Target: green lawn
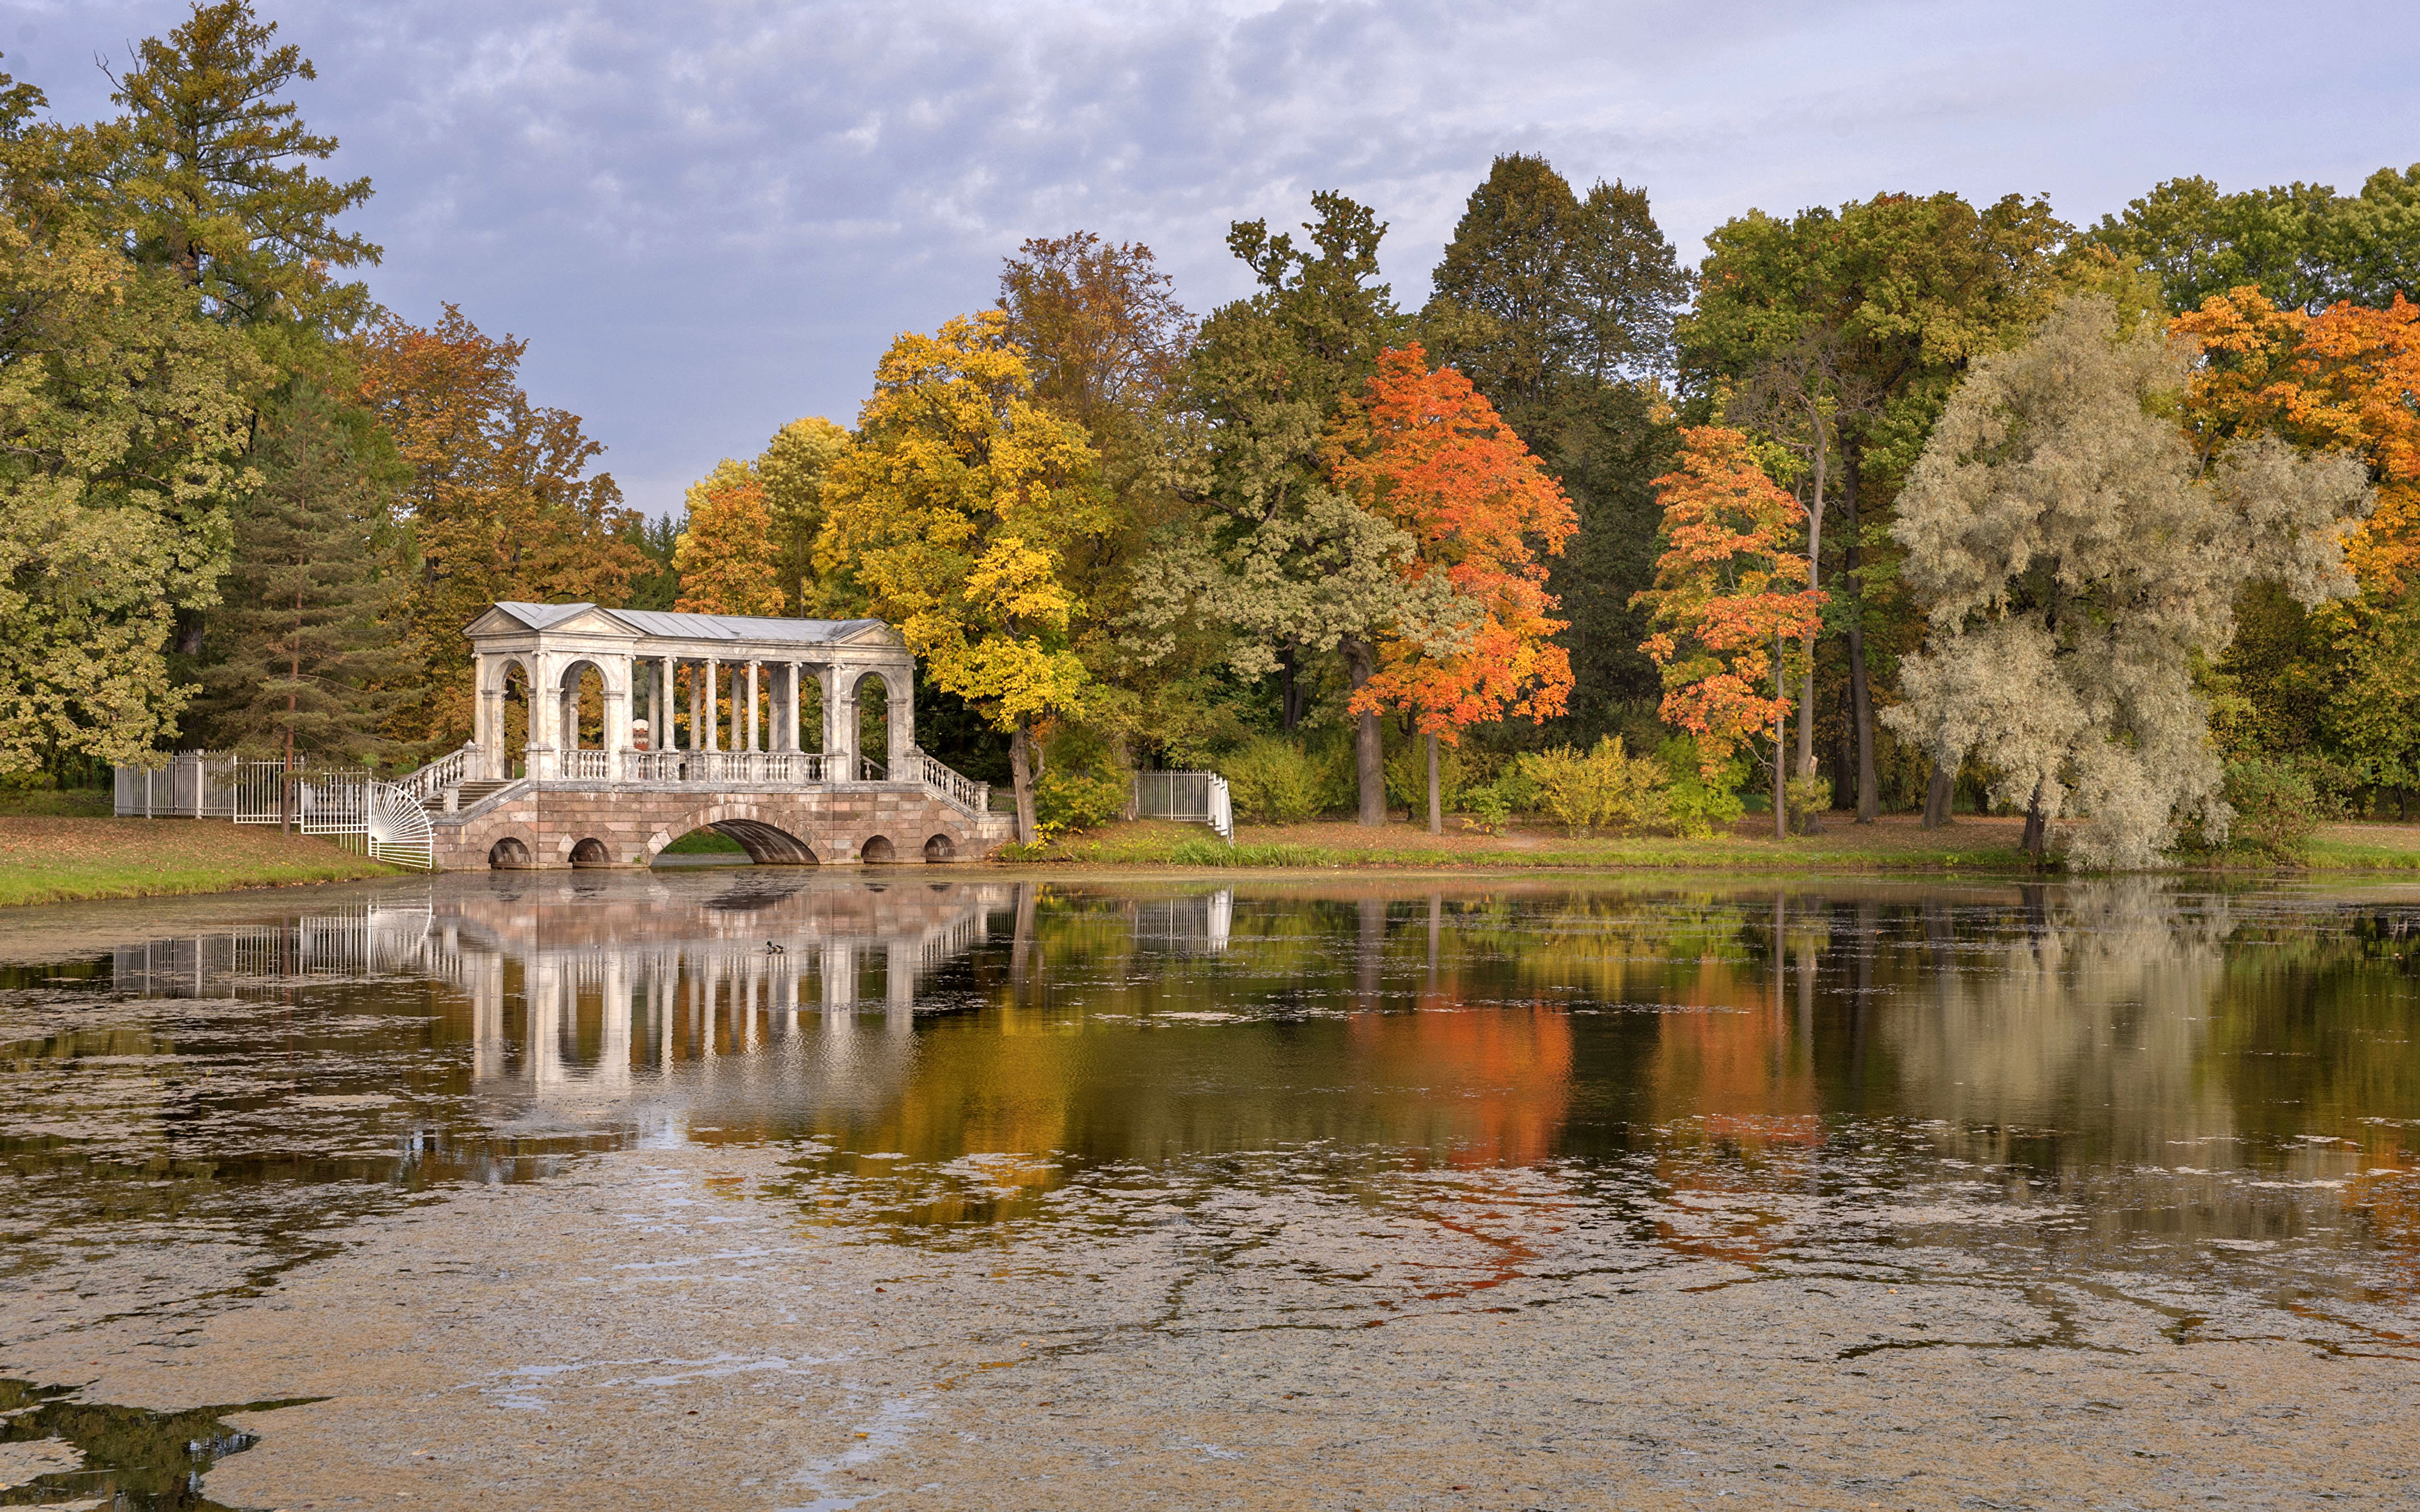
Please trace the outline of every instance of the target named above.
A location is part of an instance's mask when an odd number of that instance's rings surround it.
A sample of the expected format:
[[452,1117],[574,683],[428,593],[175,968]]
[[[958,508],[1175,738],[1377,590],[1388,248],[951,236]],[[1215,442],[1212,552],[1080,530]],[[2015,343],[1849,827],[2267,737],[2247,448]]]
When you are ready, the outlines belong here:
[[219,821],[0,816],[0,905],[198,893],[347,880],[394,874],[396,869],[346,853],[327,841]]
[[[1914,815],[1887,815],[1871,826],[1830,819],[1823,834],[1776,841],[1752,818],[1723,834],[1696,841],[1658,837],[1573,838],[1556,829],[1521,828],[1498,837],[1457,827],[1434,838],[1423,827],[1396,822],[1377,830],[1342,823],[1239,826],[1232,848],[1199,825],[1150,822],[1111,825],[1049,843],[1035,859],[1080,864],[1234,868],[1540,868],[1718,870],[1751,872],[1909,872],[1957,874],[2025,872],[2033,868],[2019,847],[2023,822],[2017,818],[1962,815],[1947,828],[1927,831]],[[2420,825],[2323,825],[2309,862],[2316,871],[2420,870]],[[2221,858],[2180,870],[2274,871],[2260,863]]]

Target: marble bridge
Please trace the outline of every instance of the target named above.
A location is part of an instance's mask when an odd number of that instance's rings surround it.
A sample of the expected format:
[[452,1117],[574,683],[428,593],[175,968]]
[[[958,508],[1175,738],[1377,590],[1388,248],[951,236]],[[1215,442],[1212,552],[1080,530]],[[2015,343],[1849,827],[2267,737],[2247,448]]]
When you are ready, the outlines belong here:
[[[878,620],[795,620],[499,602],[470,625],[476,700],[473,740],[401,781],[401,795],[427,816],[429,862],[439,870],[645,866],[675,838],[703,827],[729,836],[758,863],[941,861],[975,856],[1015,835],[1011,818],[989,812],[989,785],[970,780],[915,747],[913,659],[896,632]],[[884,717],[881,758],[860,749],[860,718],[870,687],[879,687]],[[509,744],[508,699],[517,681],[526,702],[526,734],[516,760]],[[592,744],[583,740],[582,687],[594,688],[600,712]]]

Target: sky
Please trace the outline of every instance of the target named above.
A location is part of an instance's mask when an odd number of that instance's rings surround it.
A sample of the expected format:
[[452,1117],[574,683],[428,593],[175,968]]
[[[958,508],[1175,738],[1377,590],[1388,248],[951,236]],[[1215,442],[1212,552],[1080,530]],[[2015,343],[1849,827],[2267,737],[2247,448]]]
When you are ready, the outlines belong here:
[[[1544,153],[1580,191],[1600,177],[1644,185],[1684,260],[1711,229],[1753,208],[1782,214],[1891,191],[2045,194],[2067,220],[2087,224],[2167,178],[2199,173],[2229,190],[2304,179],[2351,192],[2375,168],[2420,162],[2420,39],[2406,4],[1953,0],[1899,4],[1793,0],[1181,4],[921,0],[906,4],[255,0],[318,69],[294,94],[308,125],[341,140],[332,177],[369,176],[377,195],[345,223],[384,247],[370,289],[396,316],[427,324],[451,301],[484,330],[529,341],[522,377],[535,401],[582,414],[630,503],[661,515],[721,456],[752,456],[786,420],[815,413],[851,424],[890,339],[992,302],[1001,263],[1024,239],[1081,229],[1150,245],[1197,314],[1248,291],[1223,243],[1231,221],[1301,222],[1314,190],[1342,190],[1390,224],[1381,260],[1399,301],[1417,305],[1468,194],[1501,152]],[[190,7],[166,0],[0,0],[0,68],[44,89],[63,120],[113,115],[100,64],[176,25]]]

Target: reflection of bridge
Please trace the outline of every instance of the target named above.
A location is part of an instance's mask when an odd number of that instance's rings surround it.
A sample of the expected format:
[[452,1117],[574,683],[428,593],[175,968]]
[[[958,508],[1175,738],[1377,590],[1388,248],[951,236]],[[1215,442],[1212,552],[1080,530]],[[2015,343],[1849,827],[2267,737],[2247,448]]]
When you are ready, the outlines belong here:
[[[405,788],[431,810],[432,852],[440,868],[644,865],[678,836],[709,827],[735,839],[757,862],[805,864],[834,860],[954,859],[1013,837],[1008,821],[988,813],[988,792],[915,748],[912,660],[897,634],[877,620],[814,621],[607,609],[592,605],[496,604],[470,626],[477,694],[472,742],[407,779]],[[872,687],[883,696],[882,758],[861,749],[861,703]],[[516,684],[524,691],[526,738],[517,763],[509,745],[508,696]],[[596,745],[583,745],[582,690],[594,688]],[[820,703],[820,719],[808,721],[809,702]]]
[[[813,1039],[849,1096],[877,1095],[905,1072],[906,1041],[919,991],[936,972],[988,939],[991,915],[1014,906],[1015,884],[964,883],[883,888],[793,873],[734,873],[720,892],[635,880],[614,884],[605,895],[568,880],[503,879],[442,889],[417,907],[386,905],[118,949],[113,960],[113,986],[147,995],[224,997],[278,991],[298,980],[334,982],[418,978],[449,983],[469,1001],[473,1084],[514,1100],[569,1105],[627,1095],[640,1066],[704,1065],[790,1040]],[[857,1051],[859,1018],[880,1011],[885,1032]]]

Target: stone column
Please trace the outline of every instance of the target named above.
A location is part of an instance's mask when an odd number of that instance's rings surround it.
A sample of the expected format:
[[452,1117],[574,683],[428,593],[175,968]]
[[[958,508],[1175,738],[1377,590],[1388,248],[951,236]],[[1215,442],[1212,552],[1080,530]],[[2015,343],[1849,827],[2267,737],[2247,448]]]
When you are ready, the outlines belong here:
[[857,779],[857,706],[853,683],[855,668],[834,667],[828,669],[825,681],[825,747],[828,780],[853,781]]
[[887,691],[887,733],[890,756],[895,769],[888,775],[898,780],[906,771],[906,766],[896,765],[916,749],[915,741],[913,671],[911,662],[904,671],[885,670],[884,676]]
[[525,750],[528,776],[533,779],[543,779],[554,776],[553,757],[556,742],[556,728],[560,723],[560,701],[555,688],[551,656],[542,653],[534,655],[524,664],[529,685],[528,736]]
[[786,663],[788,698],[783,721],[788,750],[795,751],[802,749],[803,666],[797,662]]
[[707,656],[704,663],[703,696],[699,713],[705,734],[703,749],[714,753],[719,748],[719,719],[717,709],[719,659]]
[[607,753],[607,780],[619,781],[622,775],[622,755],[631,747],[635,686],[634,664],[626,657],[618,662],[619,679],[609,671],[603,672],[602,745]]
[[656,691],[651,701],[651,748],[659,751],[673,750],[677,747],[676,718],[674,713],[675,659],[665,656],[658,660]]
[[759,678],[761,663],[752,657],[746,663],[748,682],[746,704],[746,727],[744,749],[752,753],[759,749]]

